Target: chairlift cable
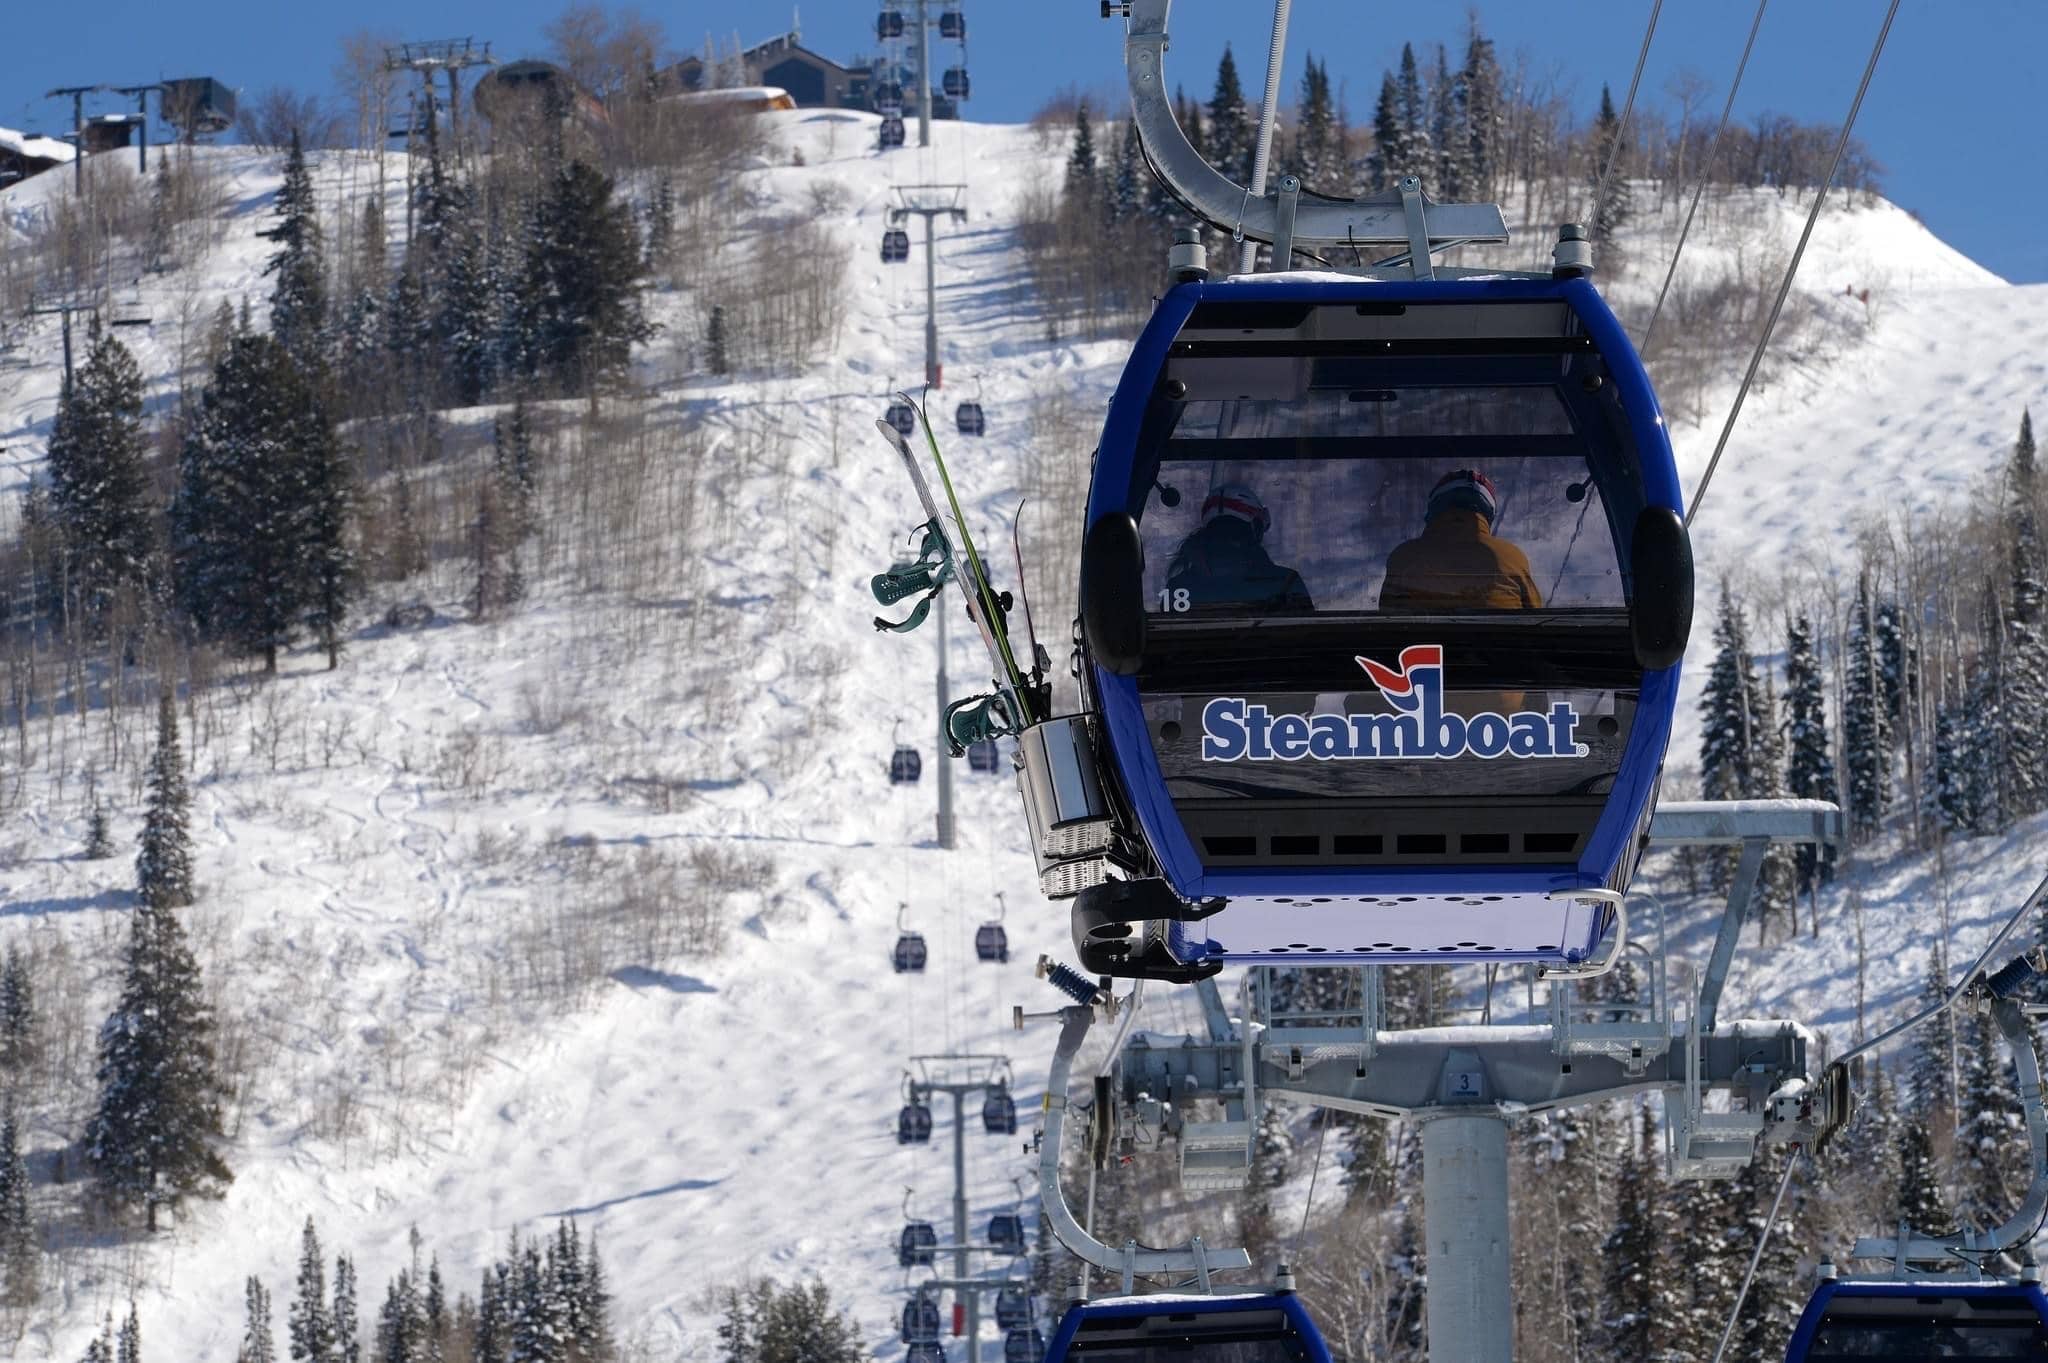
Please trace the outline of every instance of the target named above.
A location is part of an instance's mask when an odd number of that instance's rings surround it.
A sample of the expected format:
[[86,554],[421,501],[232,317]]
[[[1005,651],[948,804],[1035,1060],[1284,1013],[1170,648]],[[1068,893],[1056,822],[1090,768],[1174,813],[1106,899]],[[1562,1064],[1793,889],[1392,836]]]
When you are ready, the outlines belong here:
[[1805,1154],[1804,1146],[1794,1146],[1793,1150],[1754,1249],[1746,1272],[1733,1302],[1718,1345],[1711,1363],[1721,1363],[1743,1304],[1774,1226],[1787,1190]]
[[1591,216],[1597,216],[1611,174],[1619,158],[1625,139],[1633,107],[1661,11],[1663,0],[1654,0],[1626,98],[1614,132],[1614,140],[1608,151],[1606,161],[1596,182]]
[[1814,202],[1755,347],[1707,467],[1683,521],[1688,530],[1721,459],[1749,389],[1756,374],[1834,178],[1899,7],[1899,0],[1891,0],[1847,115],[1841,127],[1827,173],[1817,187]]
[[1646,351],[1665,302],[1698,209],[1711,182],[1719,151],[1732,114],[1732,109],[1769,0],[1758,0],[1758,5],[1741,58],[1734,74],[1721,117],[1701,170],[1698,183],[1675,246],[1666,274],[1651,315],[1637,343],[1637,351]]
[[1318,1136],[1315,1159],[1312,1165],[1311,1179],[1304,1205],[1301,1224],[1296,1237],[1296,1251],[1298,1252],[1308,1227],[1321,1162],[1327,1139],[1330,1109],[1325,1107],[1320,1110],[1318,1117]]

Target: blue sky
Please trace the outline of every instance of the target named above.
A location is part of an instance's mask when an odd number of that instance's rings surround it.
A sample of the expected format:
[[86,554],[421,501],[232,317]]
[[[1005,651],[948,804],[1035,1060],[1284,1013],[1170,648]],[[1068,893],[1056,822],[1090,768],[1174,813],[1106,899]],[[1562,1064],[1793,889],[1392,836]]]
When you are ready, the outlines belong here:
[[[2048,48],[2048,0],[1905,0],[1857,131],[1885,168],[1886,189],[1954,245],[2012,280],[2048,281],[2048,104],[2038,63]],[[56,131],[69,113],[41,93],[52,86],[208,73],[250,92],[274,83],[325,91],[341,35],[364,28],[415,38],[474,35],[506,57],[538,54],[562,0],[284,0],[204,0],[197,5],[148,0],[96,0],[85,32],[64,5],[12,5],[0,54],[0,124]],[[1109,96],[1121,88],[1119,26],[1095,17],[1096,0],[963,0],[970,19],[971,117],[996,121],[1026,119],[1053,91],[1070,84]],[[1769,110],[1832,124],[1844,114],[1885,0],[1773,0],[1737,109],[1738,118]],[[1507,58],[1526,52],[1532,70],[1552,77],[1589,113],[1605,80],[1622,98],[1651,0],[1487,0],[1472,6]],[[1356,119],[1362,119],[1401,43],[1462,45],[1468,5],[1458,3],[1367,4],[1364,0],[1301,0],[1294,7],[1286,87],[1290,101],[1307,50],[1326,60]],[[1656,101],[1673,73],[1689,66],[1713,81],[1716,113],[1754,7],[1748,0],[1666,0],[1643,88]],[[1248,87],[1261,80],[1271,11],[1269,0],[1183,0],[1175,7],[1169,74],[1205,97],[1225,41],[1235,47]],[[663,23],[677,49],[699,49],[707,33],[754,42],[786,27],[791,10],[775,2],[641,4]],[[871,0],[812,0],[801,7],[805,43],[831,56],[849,56],[869,48],[875,7]]]

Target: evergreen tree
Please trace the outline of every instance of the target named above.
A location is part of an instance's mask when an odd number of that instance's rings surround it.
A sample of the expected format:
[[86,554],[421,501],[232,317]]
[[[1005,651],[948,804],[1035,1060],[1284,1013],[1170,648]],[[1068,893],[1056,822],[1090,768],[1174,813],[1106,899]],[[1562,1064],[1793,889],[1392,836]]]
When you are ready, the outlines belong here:
[[1408,173],[1410,154],[1401,123],[1399,98],[1394,76],[1385,74],[1376,103],[1373,123],[1374,145],[1366,160],[1367,189],[1373,191],[1389,189],[1400,176]]
[[350,499],[350,482],[327,405],[281,348],[265,336],[237,337],[205,392],[201,412],[187,433],[181,457],[181,481],[173,516],[180,581],[185,603],[202,633],[264,657],[266,672],[275,672],[278,652],[302,624],[312,621],[333,661],[352,588],[352,561],[344,540]]
[[1953,1233],[1956,1225],[1940,1189],[1928,1112],[1916,1110],[1905,1114],[1900,1127],[1900,1176],[1897,1214],[1916,1232],[1923,1235],[1940,1236]]
[[1480,200],[1493,199],[1499,179],[1504,101],[1501,72],[1493,41],[1483,35],[1475,12],[1469,21],[1467,45],[1456,88],[1457,122],[1463,134],[1466,191]]
[[1405,174],[1422,173],[1434,158],[1428,135],[1428,107],[1418,65],[1411,44],[1404,43],[1395,84],[1396,97],[1395,112],[1404,162],[1389,167],[1390,175],[1395,178]]
[[1929,812],[1943,829],[1952,833],[1968,832],[1978,826],[1980,819],[1976,796],[1982,783],[1978,773],[1964,758],[1966,720],[1959,718],[1957,705],[1950,703],[1939,706],[1936,716],[1933,752],[1930,766],[1928,800]]
[[1890,744],[1885,715],[1868,570],[1859,575],[1857,594],[1848,629],[1843,727],[1848,781],[1848,814],[1852,836],[1865,842],[1880,831],[1884,811],[1890,800]]
[[565,163],[541,198],[527,235],[518,327],[522,356],[529,377],[547,377],[578,390],[623,376],[633,346],[654,334],[641,308],[642,258],[629,205],[615,201],[613,181],[589,165],[576,159]]
[[82,854],[85,860],[104,860],[115,855],[109,816],[103,803],[95,793],[89,811],[86,844]]
[[[748,1314],[741,1318],[747,1328],[738,1352],[726,1352],[727,1363],[861,1363],[868,1356],[857,1324],[833,1304],[829,1290],[819,1280],[782,1288],[770,1281],[753,1294]],[[722,1342],[728,1332],[721,1327]]]
[[148,782],[149,792],[137,860],[138,893],[145,905],[166,911],[191,905],[195,901],[189,832],[190,794],[186,784],[178,732],[175,698],[167,688],[159,696],[157,746],[152,758]]
[[658,177],[647,211],[646,244],[646,273],[652,277],[668,267],[673,257],[675,225],[675,197],[673,176],[665,172]]
[[1326,192],[1337,193],[1342,175],[1342,150],[1337,138],[1336,111],[1326,63],[1318,63],[1311,52],[1306,59],[1295,122],[1294,169],[1306,185],[1320,187]]
[[1613,1225],[1602,1247],[1600,1259],[1604,1275],[1602,1333],[1609,1357],[1645,1361],[1656,1357],[1662,1339],[1657,1297],[1658,1263],[1664,1251],[1656,1206],[1663,1196],[1656,1164],[1656,1118],[1648,1105],[1640,1107],[1640,1142],[1631,1128],[1616,1176]]
[[335,1363],[361,1363],[360,1312],[356,1272],[351,1257],[337,1254],[334,1269],[330,1318],[333,1330]]
[[1804,1304],[1804,1289],[1799,1275],[1800,1255],[1795,1226],[1795,1200],[1789,1194],[1774,1224],[1768,1220],[1787,1156],[1780,1152],[1760,1153],[1742,1168],[1731,1193],[1739,1218],[1733,1249],[1745,1257],[1754,1253],[1759,1238],[1766,1237],[1738,1317],[1730,1356],[1761,1360],[1782,1357]]
[[2008,718],[2006,681],[2008,646],[2004,613],[1994,584],[1985,583],[1980,609],[1980,635],[1984,644],[1962,705],[1958,763],[1967,793],[1967,803],[1974,813],[1973,832],[2002,831],[2015,816],[2016,798],[2010,788],[2015,763],[2010,756],[2012,733]]
[[18,942],[10,941],[0,962],[0,1088],[11,1093],[36,1058],[34,985],[27,962]]
[[245,1330],[236,1363],[277,1363],[272,1328],[270,1295],[259,1278],[252,1274],[245,1282]]
[[515,401],[508,419],[493,423],[494,462],[496,477],[509,498],[509,511],[518,539],[531,537],[537,527],[536,502],[538,487],[538,470],[533,451],[530,410],[523,398]]
[[102,1195],[116,1207],[143,1203],[152,1232],[161,1206],[175,1207],[187,1196],[220,1197],[233,1176],[214,1146],[223,1138],[218,1098],[223,1088],[215,1068],[212,1013],[205,1000],[198,971],[175,913],[145,900],[131,915],[131,937],[119,1000],[100,1032],[98,1052],[98,1105],[85,1130],[86,1152]]
[[1091,200],[1096,192],[1099,172],[1098,162],[1087,101],[1082,99],[1076,106],[1074,118],[1074,134],[1066,165],[1064,187],[1068,198],[1078,201]]
[[293,129],[282,184],[274,205],[276,224],[263,234],[278,244],[264,271],[276,277],[271,300],[271,334],[299,366],[312,370],[324,364],[327,324],[325,266],[317,200],[297,128]]
[[1684,1239],[1682,1258],[1676,1250],[1659,1264],[1661,1272],[1675,1272],[1691,1285],[1689,1294],[1668,1304],[1667,1346],[1675,1358],[1710,1360],[1724,1328],[1744,1266],[1739,1260],[1748,1247],[1738,1247],[1733,1237],[1735,1207],[1727,1185],[1719,1181],[1694,1179],[1677,1184],[1674,1220]]
[[86,360],[61,394],[48,445],[50,508],[62,536],[67,574],[77,609],[96,632],[104,631],[106,614],[125,590],[146,609],[157,572],[157,534],[147,469],[141,371],[127,347],[95,323],[88,333]]
[[1448,200],[1463,199],[1467,193],[1466,140],[1459,126],[1459,110],[1456,86],[1449,69],[1446,49],[1438,43],[1435,64],[1428,90],[1429,139],[1433,153],[1434,171],[1433,192]]
[[1979,1013],[1972,1020],[1961,1098],[1961,1122],[1956,1153],[1963,1186],[1963,1201],[1979,1224],[1995,1225],[2011,1214],[2027,1184],[2029,1157],[2022,1107],[2016,1092],[2016,1077],[2006,1056],[2001,1034],[1989,1014]]
[[[377,1363],[423,1363],[419,1346],[419,1315],[414,1300],[414,1289],[410,1273],[402,1270],[387,1286],[386,1298],[380,1313],[377,1331]],[[544,1353],[513,1354],[518,1363],[537,1363],[550,1357]]]
[[715,304],[711,309],[706,331],[706,368],[714,376],[724,376],[731,373],[732,368],[726,311],[722,304]]
[[1113,224],[1136,220],[1144,211],[1142,184],[1150,176],[1143,164],[1141,147],[1135,119],[1126,119],[1123,123],[1115,167],[1104,203],[1105,218]]
[[[1604,252],[1616,253],[1616,233],[1632,217],[1632,198],[1624,156],[1617,154],[1623,130],[1608,87],[1603,84],[1600,104],[1593,130],[1593,163],[1589,170],[1598,197],[1594,207],[1593,233],[1596,244]],[[1605,183],[1601,184],[1602,172],[1608,173]]]
[[1758,686],[1746,640],[1746,629],[1741,605],[1724,585],[1713,635],[1716,650],[1701,699],[1701,747],[1700,760],[1702,795],[1709,800],[1742,799],[1754,785],[1753,761],[1757,734],[1753,704]]
[[29,1306],[36,1300],[40,1290],[40,1264],[38,1236],[30,1201],[31,1181],[21,1147],[21,1134],[12,1100],[0,1107],[0,1305],[19,1308]]
[[421,1316],[422,1320],[421,1351],[425,1363],[441,1363],[446,1356],[449,1325],[446,1308],[445,1287],[439,1271],[437,1256],[429,1262],[426,1289],[421,1300]]
[[1232,51],[1227,43],[1219,62],[1214,90],[1208,107],[1206,156],[1210,164],[1234,183],[1243,186],[1249,186],[1256,133],[1255,125],[1242,89]]
[[[1956,1111],[1956,1042],[1954,1012],[1945,1010],[1938,1012],[1912,1034],[1911,1055],[1906,1081],[1906,1097],[1913,1110],[1933,1120],[1945,1120]],[[1929,948],[1927,969],[1916,1007],[1927,1009],[1945,998],[1949,989],[1945,956],[1938,943]]]
[[[1766,675],[1756,685],[1753,704],[1755,745],[1751,766],[1751,783],[1744,796],[1756,799],[1779,799],[1785,795],[1783,771],[1783,737],[1776,718],[1776,708],[1769,679]],[[1783,919],[1788,938],[1796,929],[1797,862],[1791,847],[1777,843],[1766,848],[1759,872],[1755,909],[1760,945],[1764,943],[1772,919]]]
[[464,197],[446,229],[433,329],[443,357],[442,374],[448,392],[460,406],[478,403],[497,380],[503,352],[504,325],[495,311],[504,292],[495,276],[496,259],[490,250],[477,212]]
[[[1813,631],[1804,613],[1794,616],[1788,627],[1785,694],[1786,791],[1792,797],[1836,802],[1840,801],[1827,725],[1824,678],[1813,645]],[[1817,848],[1811,844],[1800,844],[1795,850],[1795,865],[1799,890],[1810,894],[1816,886],[1832,882],[1836,849],[1831,845]]]
[[135,1303],[131,1299],[129,1311],[122,1324],[116,1338],[114,1358],[116,1363],[141,1363],[141,1346],[138,1315]]
[[2048,807],[2048,617],[2048,573],[2037,516],[2039,492],[2036,453],[2029,412],[2024,411],[2020,431],[2006,469],[2011,581],[2010,603],[2002,658],[2001,723],[2004,737],[2005,793],[2008,817],[2020,817]]
[[309,1215],[303,1227],[294,1296],[288,1317],[288,1352],[294,1363],[338,1363],[335,1324],[328,1304],[323,1251],[313,1220]]
[[81,1358],[81,1363],[114,1363],[113,1328],[110,1313],[106,1318],[99,1334],[90,1342]]

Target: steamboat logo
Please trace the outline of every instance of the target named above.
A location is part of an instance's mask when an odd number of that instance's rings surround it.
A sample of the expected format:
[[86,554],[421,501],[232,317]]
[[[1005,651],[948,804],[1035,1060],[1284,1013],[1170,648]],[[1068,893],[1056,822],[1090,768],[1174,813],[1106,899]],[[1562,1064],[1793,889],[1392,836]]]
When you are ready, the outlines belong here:
[[1402,649],[1396,669],[1359,655],[1356,660],[1393,711],[1362,714],[1274,714],[1264,705],[1239,697],[1217,697],[1204,706],[1201,752],[1203,761],[1330,761],[1452,759],[1463,757],[1540,759],[1584,757],[1590,750],[1574,736],[1581,717],[1568,701],[1556,701],[1545,711],[1446,713],[1442,645],[1417,644]]

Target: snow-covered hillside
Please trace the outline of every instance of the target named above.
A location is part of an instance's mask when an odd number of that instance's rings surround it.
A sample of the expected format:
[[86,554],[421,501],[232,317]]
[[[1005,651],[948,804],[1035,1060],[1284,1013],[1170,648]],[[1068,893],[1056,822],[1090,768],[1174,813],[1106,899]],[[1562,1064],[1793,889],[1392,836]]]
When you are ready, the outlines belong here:
[[[710,542],[669,544],[656,472],[620,523],[657,571],[629,587],[542,565],[530,601],[500,623],[470,624],[452,568],[422,590],[439,619],[415,631],[373,623],[396,594],[380,596],[334,673],[312,651],[291,656],[278,683],[211,692],[192,709],[200,902],[187,916],[251,1078],[237,1102],[231,1193],[140,1248],[60,1225],[62,1281],[18,1356],[75,1359],[102,1315],[135,1294],[153,1357],[230,1357],[245,1275],[263,1274],[282,1305],[306,1216],[373,1288],[406,1263],[415,1226],[452,1284],[467,1289],[513,1230],[572,1213],[603,1247],[623,1329],[666,1357],[707,1355],[711,1289],[747,1271],[820,1276],[848,1299],[880,1358],[897,1358],[894,1239],[903,1206],[940,1221],[951,1178],[946,1132],[924,1149],[894,1143],[900,1077],[911,1054],[1012,1055],[1021,1110],[1034,1108],[1052,1037],[1008,1031],[1009,1006],[1052,1002],[1029,969],[1038,952],[1066,955],[1064,912],[1037,899],[1009,782],[959,769],[960,847],[933,846],[932,635],[876,636],[866,582],[915,518],[894,457],[869,432],[889,390],[922,370],[922,270],[877,260],[891,184],[963,181],[969,221],[941,227],[937,269],[947,387],[937,409],[976,392],[990,413],[987,438],[952,442],[983,533],[994,539],[1020,496],[1032,403],[1050,392],[1098,412],[1117,378],[1117,343],[1048,344],[1012,230],[1019,196],[1059,170],[1064,148],[1025,128],[938,124],[932,149],[874,154],[872,118],[795,111],[770,115],[772,156],[747,175],[753,221],[820,212],[851,258],[849,323],[830,355],[797,378],[677,382],[672,338],[692,326],[672,301],[655,304],[672,337],[647,347],[645,421],[684,426],[704,459],[724,458]],[[1835,553],[1846,521],[1955,497],[2002,458],[2021,404],[2048,396],[2048,287],[2007,287],[1881,203],[1827,214],[1801,282],[1819,300],[1867,287],[1873,298],[1827,359],[1754,394],[1695,532],[1704,569]],[[132,876],[129,860],[85,861],[81,775],[110,741],[111,721],[95,716],[45,725],[23,802],[0,838],[0,937],[64,944],[109,998]],[[220,246],[189,269],[138,281],[123,297],[155,323],[126,333],[161,404],[217,303],[265,296],[263,226],[279,158],[216,152],[231,195]],[[1839,1036],[1853,1021],[1856,944],[1840,894],[1823,902],[1824,937],[1756,959],[1747,941],[1724,1013],[1790,1005]],[[1895,1010],[1917,985],[1932,919],[1925,867],[1901,863],[1861,874],[1872,1012]],[[0,362],[0,527],[39,463],[61,378],[60,340],[50,319]],[[1958,853],[1957,938],[1967,946],[2031,880],[2026,829]],[[974,1226],[1012,1203],[1021,1140],[983,1135],[969,1133]],[[0,194],[0,222],[32,231],[69,180],[47,175]],[[889,972],[899,902],[933,947],[924,977]],[[976,963],[971,936],[1006,892],[1011,964]],[[925,783],[891,788],[884,774],[896,732],[924,748]],[[730,914],[723,952],[682,953],[680,919]],[[1725,397],[1705,426],[1675,428],[1687,483],[1705,466]],[[1196,1025],[1185,991],[1153,990],[1146,1025],[1167,1031]],[[336,155],[320,171],[333,201],[368,192],[362,160]],[[949,670],[963,694],[987,668],[957,630]],[[1704,262],[1742,248],[1710,223],[1691,248]],[[35,1129],[40,1170],[76,1130]],[[1767,224],[1782,252],[1799,228],[1789,201]],[[1655,261],[1672,222],[1643,226],[1636,249]],[[140,801],[122,788],[116,833],[132,840]],[[1690,920],[1676,941],[1698,961],[1703,928]],[[450,415],[474,435],[493,412]],[[1620,287],[1655,292],[1648,265]]]

